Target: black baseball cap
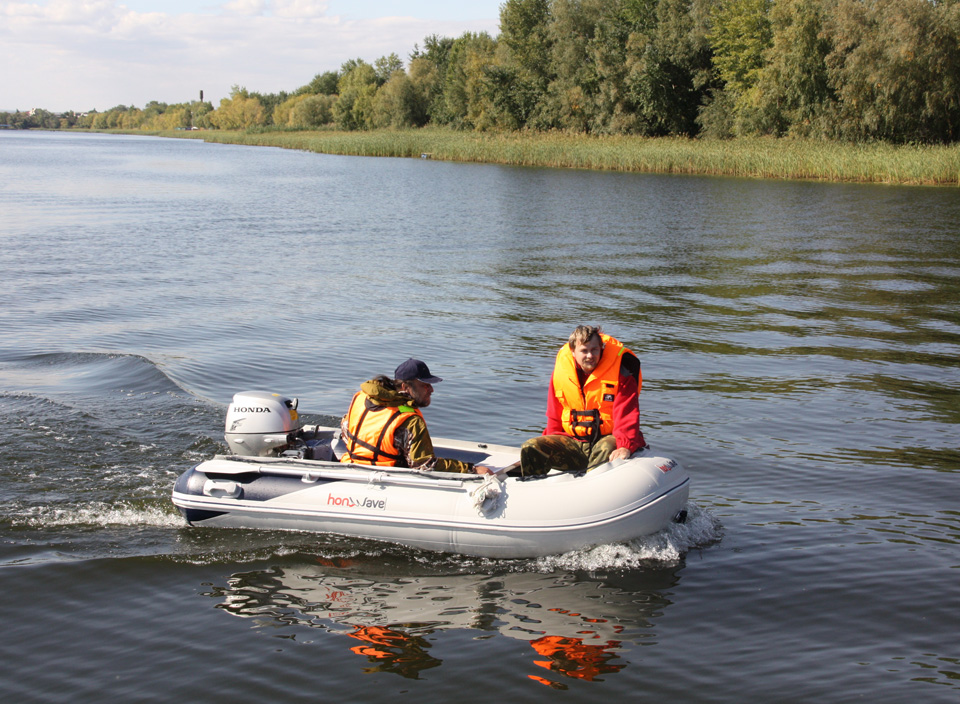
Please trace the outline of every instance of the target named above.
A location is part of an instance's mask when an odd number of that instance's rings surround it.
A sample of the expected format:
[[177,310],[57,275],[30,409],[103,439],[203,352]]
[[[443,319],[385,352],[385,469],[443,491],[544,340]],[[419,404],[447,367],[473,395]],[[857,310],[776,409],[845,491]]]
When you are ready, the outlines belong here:
[[442,378],[432,376],[426,364],[419,360],[410,358],[399,365],[395,371],[395,379],[403,381],[417,380],[432,384],[441,382]]

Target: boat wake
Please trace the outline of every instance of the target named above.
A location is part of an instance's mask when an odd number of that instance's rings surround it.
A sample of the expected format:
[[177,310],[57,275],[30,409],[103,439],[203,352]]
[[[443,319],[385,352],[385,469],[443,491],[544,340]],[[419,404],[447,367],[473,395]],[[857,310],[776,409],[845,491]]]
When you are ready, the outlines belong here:
[[678,564],[689,551],[706,547],[720,540],[722,536],[722,527],[719,520],[706,510],[689,501],[687,507],[687,517],[685,523],[672,523],[657,533],[622,543],[602,545],[559,555],[543,557],[531,562],[531,566],[538,571],[551,572],[560,570],[593,571],[605,569],[626,570],[642,568],[652,563],[670,566]]
[[31,507],[24,512],[16,522],[21,525],[38,528],[75,527],[115,527],[122,526],[142,528],[146,527],[179,528],[183,526],[182,517],[174,511],[170,511],[164,504],[148,505],[122,502],[116,503],[93,502],[79,506],[70,507],[48,506]]

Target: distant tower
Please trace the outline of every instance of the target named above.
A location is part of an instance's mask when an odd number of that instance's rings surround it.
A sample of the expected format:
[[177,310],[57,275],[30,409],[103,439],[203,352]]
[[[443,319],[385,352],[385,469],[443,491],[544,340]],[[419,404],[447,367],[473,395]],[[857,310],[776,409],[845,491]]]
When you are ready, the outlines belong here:
[[200,102],[203,102],[203,90],[200,90]]

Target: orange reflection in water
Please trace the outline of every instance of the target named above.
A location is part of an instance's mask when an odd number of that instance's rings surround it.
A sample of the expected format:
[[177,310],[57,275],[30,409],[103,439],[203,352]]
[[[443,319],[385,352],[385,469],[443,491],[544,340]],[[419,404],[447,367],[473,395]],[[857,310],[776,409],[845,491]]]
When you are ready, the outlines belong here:
[[[600,640],[601,636],[594,630],[584,629],[569,637],[553,635],[546,635],[531,642],[531,646],[542,656],[550,658],[549,660],[534,660],[535,664],[568,677],[589,681],[598,680],[600,675],[618,672],[626,666],[609,662],[620,657],[613,651],[620,649],[621,641],[609,639],[599,643],[585,643],[584,640]],[[548,611],[561,613],[571,617],[576,617],[586,624],[608,624],[607,619],[586,617],[579,613],[560,608],[552,608]],[[555,688],[561,688],[564,686],[534,675],[529,675],[530,679]],[[624,628],[616,623],[612,628],[613,632],[619,634]]]
[[[624,668],[625,664],[614,664],[609,661],[619,657],[613,650],[620,649],[620,641],[608,640],[600,644],[589,644],[584,642],[583,638],[547,635],[533,641],[531,645],[539,655],[549,658],[549,660],[535,660],[534,663],[549,670],[569,677],[587,681],[595,681],[600,675],[615,673]],[[552,686],[554,684],[531,674],[530,679]]]
[[412,679],[418,679],[419,671],[440,665],[442,661],[431,656],[424,650],[431,646],[425,639],[419,636],[414,636],[399,630],[380,626],[354,626],[354,632],[346,634],[365,643],[352,647],[351,652],[365,656],[377,666],[365,670],[365,672],[391,672]]

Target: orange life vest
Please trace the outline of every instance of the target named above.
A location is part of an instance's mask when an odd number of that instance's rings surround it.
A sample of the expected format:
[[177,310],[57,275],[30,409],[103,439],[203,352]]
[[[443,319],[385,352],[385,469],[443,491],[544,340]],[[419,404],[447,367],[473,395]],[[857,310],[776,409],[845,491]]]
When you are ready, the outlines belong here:
[[[623,353],[633,353],[616,339],[606,335],[601,335],[603,349],[600,361],[585,381],[581,389],[576,362],[569,344],[564,344],[558,352],[552,379],[554,392],[563,409],[561,420],[565,433],[584,441],[595,440],[598,436],[609,435],[613,433],[613,406],[619,386],[620,370]],[[599,432],[595,429],[599,422]],[[640,382],[638,375],[638,391]]]
[[394,442],[394,434],[397,428],[412,415],[422,415],[420,411],[409,406],[390,407],[376,406],[369,408],[366,403],[368,396],[359,391],[354,397],[347,414],[347,432],[344,438],[348,452],[339,458],[341,462],[348,463],[368,464],[378,466],[396,466],[404,458]]

